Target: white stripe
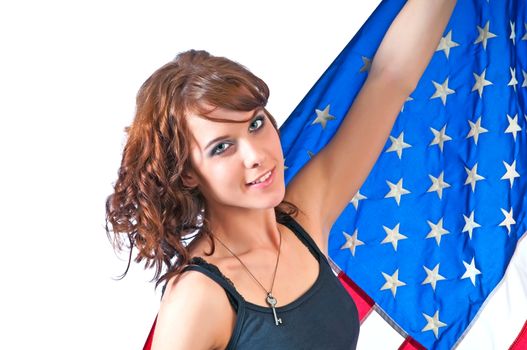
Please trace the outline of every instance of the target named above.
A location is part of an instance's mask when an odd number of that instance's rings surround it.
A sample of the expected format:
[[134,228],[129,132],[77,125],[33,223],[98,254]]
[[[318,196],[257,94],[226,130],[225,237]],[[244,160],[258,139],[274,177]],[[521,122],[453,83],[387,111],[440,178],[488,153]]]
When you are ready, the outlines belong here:
[[[527,240],[526,233],[519,242],[508,268],[502,281],[493,292],[456,349],[465,350],[508,349],[517,336],[527,319]],[[405,338],[397,332],[376,312],[372,312],[361,326],[358,344],[358,349],[398,349]]]
[[364,321],[361,326],[358,342],[357,349],[397,349],[405,339],[397,332],[374,310]]
[[473,349],[507,349],[516,338],[527,318],[527,240],[524,235],[519,242],[502,282],[498,285],[465,337],[457,348],[458,350]]

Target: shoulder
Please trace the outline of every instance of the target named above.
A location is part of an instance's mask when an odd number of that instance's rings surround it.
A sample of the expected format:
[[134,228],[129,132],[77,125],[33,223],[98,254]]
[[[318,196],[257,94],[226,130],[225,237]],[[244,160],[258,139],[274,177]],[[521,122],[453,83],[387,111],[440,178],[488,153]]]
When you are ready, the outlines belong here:
[[165,349],[213,349],[225,347],[230,337],[229,326],[235,322],[235,314],[230,305],[226,294],[222,287],[210,278],[198,271],[188,270],[169,280],[160,305],[154,336],[152,349],[160,350]]

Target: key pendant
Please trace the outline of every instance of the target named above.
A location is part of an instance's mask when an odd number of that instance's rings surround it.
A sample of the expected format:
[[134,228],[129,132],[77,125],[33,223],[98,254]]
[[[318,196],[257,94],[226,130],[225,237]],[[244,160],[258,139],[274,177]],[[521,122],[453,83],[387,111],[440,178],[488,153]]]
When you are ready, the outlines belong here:
[[275,306],[277,303],[277,301],[271,293],[268,293],[266,300],[272,309],[275,321],[275,325],[276,325],[282,324],[282,319],[278,317],[276,313]]

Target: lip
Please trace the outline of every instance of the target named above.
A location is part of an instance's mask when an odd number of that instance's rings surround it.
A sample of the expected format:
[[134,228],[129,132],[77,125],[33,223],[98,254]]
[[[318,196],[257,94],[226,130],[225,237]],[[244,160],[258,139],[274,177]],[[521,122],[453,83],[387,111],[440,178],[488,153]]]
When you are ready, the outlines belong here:
[[264,188],[268,186],[272,183],[274,179],[275,171],[276,167],[275,166],[272,170],[271,168],[271,173],[267,180],[263,182],[252,185],[246,184],[247,187],[257,189]]

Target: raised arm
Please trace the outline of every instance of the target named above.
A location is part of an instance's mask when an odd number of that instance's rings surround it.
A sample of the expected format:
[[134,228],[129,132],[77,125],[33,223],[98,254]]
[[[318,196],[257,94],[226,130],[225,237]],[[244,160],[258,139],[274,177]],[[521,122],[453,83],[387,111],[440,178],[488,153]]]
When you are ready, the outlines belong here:
[[456,3],[456,0],[408,0],[392,23],[384,37],[372,61],[371,70],[369,74],[369,78],[382,73],[387,73],[397,78],[398,83],[406,83],[408,88],[408,94],[413,91],[438,46],[441,37],[450,18]]
[[373,59],[368,77],[332,140],[297,174],[287,187],[286,198],[296,204],[305,212],[312,227],[319,227],[322,232],[314,233],[316,242],[325,249],[330,228],[364,182],[380,154],[404,102],[416,86],[436,49],[456,3],[456,0],[409,0],[403,7],[387,31]]

